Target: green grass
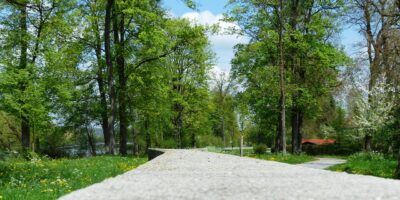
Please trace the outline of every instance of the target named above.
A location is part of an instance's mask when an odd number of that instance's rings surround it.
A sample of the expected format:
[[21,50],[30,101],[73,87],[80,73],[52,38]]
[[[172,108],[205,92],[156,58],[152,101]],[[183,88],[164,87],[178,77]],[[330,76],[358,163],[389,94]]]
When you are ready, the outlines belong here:
[[347,160],[349,156],[343,155],[328,155],[325,154],[321,155],[317,155],[314,157],[321,158],[333,158],[338,159]]
[[[285,155],[281,154],[270,153],[260,154],[254,154],[253,150],[244,150],[244,156],[254,158],[266,160],[281,162],[291,164],[299,164],[316,160],[316,158],[315,157],[303,154],[297,155],[289,154],[289,153]],[[240,155],[240,151],[239,150],[235,150],[223,151],[219,148],[211,147],[207,147],[208,151],[212,152],[228,154],[233,155]]]
[[291,164],[299,164],[316,160],[313,156],[311,156],[303,154],[298,155],[288,154],[285,155],[281,154],[262,154],[258,155],[256,154],[252,154],[247,156],[249,156],[249,157],[266,160],[273,161],[281,162]]
[[11,200],[23,199],[27,200],[31,199],[38,200],[55,199],[70,192],[101,181],[133,169],[147,161],[147,158],[124,157],[112,156],[100,156],[77,159],[56,159],[52,160],[48,159],[38,159],[30,161],[12,159],[5,161],[0,161],[0,199]]
[[358,174],[369,175],[387,178],[392,178],[398,162],[394,159],[390,159],[386,158],[381,154],[375,153],[359,153],[348,157],[348,159],[346,163],[333,166],[327,169],[334,171],[346,172],[354,174]]

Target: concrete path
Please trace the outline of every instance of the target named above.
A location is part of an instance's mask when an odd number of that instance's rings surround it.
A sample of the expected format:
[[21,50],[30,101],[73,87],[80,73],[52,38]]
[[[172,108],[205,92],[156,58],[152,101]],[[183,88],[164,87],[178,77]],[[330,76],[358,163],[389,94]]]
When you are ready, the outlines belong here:
[[373,199],[400,199],[400,181],[360,175],[352,175],[344,173],[334,172],[275,162],[215,153],[204,152],[193,150],[171,150],[136,169],[114,178],[108,179],[102,182],[77,191],[61,198],[63,200],[84,200],[88,199],[103,200],[170,199],[238,199],[249,200],[258,199],[262,200],[271,199],[308,199],[341,199],[345,200],[358,199],[362,200]]
[[331,166],[344,163],[346,162],[346,160],[333,158],[317,158],[317,160],[300,164],[297,166],[301,166],[310,168],[321,169],[325,169]]

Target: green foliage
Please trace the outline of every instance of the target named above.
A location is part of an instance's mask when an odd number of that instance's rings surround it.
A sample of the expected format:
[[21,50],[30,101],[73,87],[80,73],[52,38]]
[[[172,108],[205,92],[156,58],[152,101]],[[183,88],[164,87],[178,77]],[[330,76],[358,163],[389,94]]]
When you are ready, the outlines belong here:
[[336,165],[329,168],[330,170],[335,171],[343,171],[349,173],[369,175],[387,178],[392,178],[397,165],[396,159],[385,157],[382,153],[369,152],[371,153],[361,152],[363,153],[358,153],[348,157],[347,162],[343,164]]
[[[254,155],[253,150],[245,149],[244,152],[244,156],[254,158],[265,160],[280,162],[291,164],[298,164],[312,161],[316,160],[315,157],[304,154],[295,155],[291,154],[287,154],[283,155],[284,154],[269,153],[265,153],[265,151],[261,154],[255,154]],[[211,147],[207,147],[207,150],[211,152],[221,153],[239,156],[241,154],[240,153],[239,149],[228,150],[229,148],[228,149],[224,151],[220,148]]]
[[255,144],[257,145],[253,145],[253,149],[254,153],[258,155],[263,154],[265,154],[267,150],[267,146],[264,144]]
[[359,143],[345,143],[343,144],[321,145],[303,145],[303,152],[304,152],[309,155],[349,155],[353,154],[362,150],[362,145]]
[[183,0],[184,4],[185,2],[187,6],[192,9],[196,9],[197,5],[195,1],[193,0]]
[[287,155],[279,154],[262,154],[258,155],[250,155],[249,157],[266,160],[280,162],[291,164],[299,164],[307,162],[314,161],[315,159],[314,157],[303,154],[298,155],[286,154]]
[[[323,114],[328,112],[324,108],[324,101],[332,98],[332,88],[337,84],[339,67],[348,64],[349,60],[343,51],[338,48],[331,39],[332,34],[337,32],[338,10],[325,10],[319,13],[308,15],[308,11],[312,14],[314,6],[323,8],[330,3],[323,1],[305,1],[292,6],[292,2],[283,3],[282,12],[279,16],[277,1],[261,1],[233,0],[228,3],[229,10],[224,20],[237,23],[241,29],[237,31],[250,37],[250,42],[246,44],[240,44],[236,46],[235,57],[232,61],[232,69],[233,75],[244,88],[244,95],[250,110],[254,114],[253,121],[261,131],[253,132],[253,138],[269,138],[269,143],[272,143],[270,135],[277,130],[280,92],[279,69],[280,52],[279,45],[280,24],[282,23],[283,29],[282,39],[286,73],[285,72],[286,103],[288,120],[291,115],[299,114],[302,122],[308,120],[315,122],[323,119]],[[332,3],[339,8],[344,5],[342,1]],[[301,122],[298,129],[303,130]],[[294,113],[298,111],[302,114]]]
[[201,148],[211,146],[223,147],[224,145],[223,139],[221,137],[213,135],[214,134],[208,134],[206,135],[202,135],[197,137],[196,143],[198,148]]
[[0,196],[6,199],[35,199],[39,200],[46,199],[55,199],[70,192],[87,186],[136,168],[137,166],[146,162],[146,158],[125,157],[99,156],[101,157],[96,157],[76,159],[60,159],[54,160],[43,158],[36,158],[29,161],[16,159],[12,159],[7,161],[0,161]]
[[3,111],[0,111],[0,149],[4,149],[11,150],[20,149],[20,143],[18,133],[20,128],[19,124],[19,120]]

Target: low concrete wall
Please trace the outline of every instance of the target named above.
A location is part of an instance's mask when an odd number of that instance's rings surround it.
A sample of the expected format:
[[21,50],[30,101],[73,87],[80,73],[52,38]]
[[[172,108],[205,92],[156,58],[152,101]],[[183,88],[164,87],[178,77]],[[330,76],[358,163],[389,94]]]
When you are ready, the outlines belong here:
[[167,151],[167,149],[153,148],[149,148],[148,151],[148,159],[151,160],[161,155]]

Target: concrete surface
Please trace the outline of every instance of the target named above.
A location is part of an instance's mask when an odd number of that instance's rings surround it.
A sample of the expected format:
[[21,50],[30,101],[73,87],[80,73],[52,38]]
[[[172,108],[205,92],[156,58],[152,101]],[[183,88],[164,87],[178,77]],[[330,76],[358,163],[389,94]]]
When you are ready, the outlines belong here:
[[80,200],[93,199],[100,200],[173,199],[240,199],[247,200],[258,199],[262,200],[271,199],[308,199],[341,199],[345,200],[358,199],[362,200],[373,199],[400,199],[400,181],[367,176],[346,174],[269,161],[260,160],[229,155],[190,150],[170,150],[162,155],[136,169],[114,178],[108,179],[102,182],[77,191],[61,198],[61,200]]
[[317,160],[300,164],[297,166],[301,166],[310,168],[321,169],[325,169],[331,166],[344,163],[346,162],[346,160],[333,158],[318,158]]

